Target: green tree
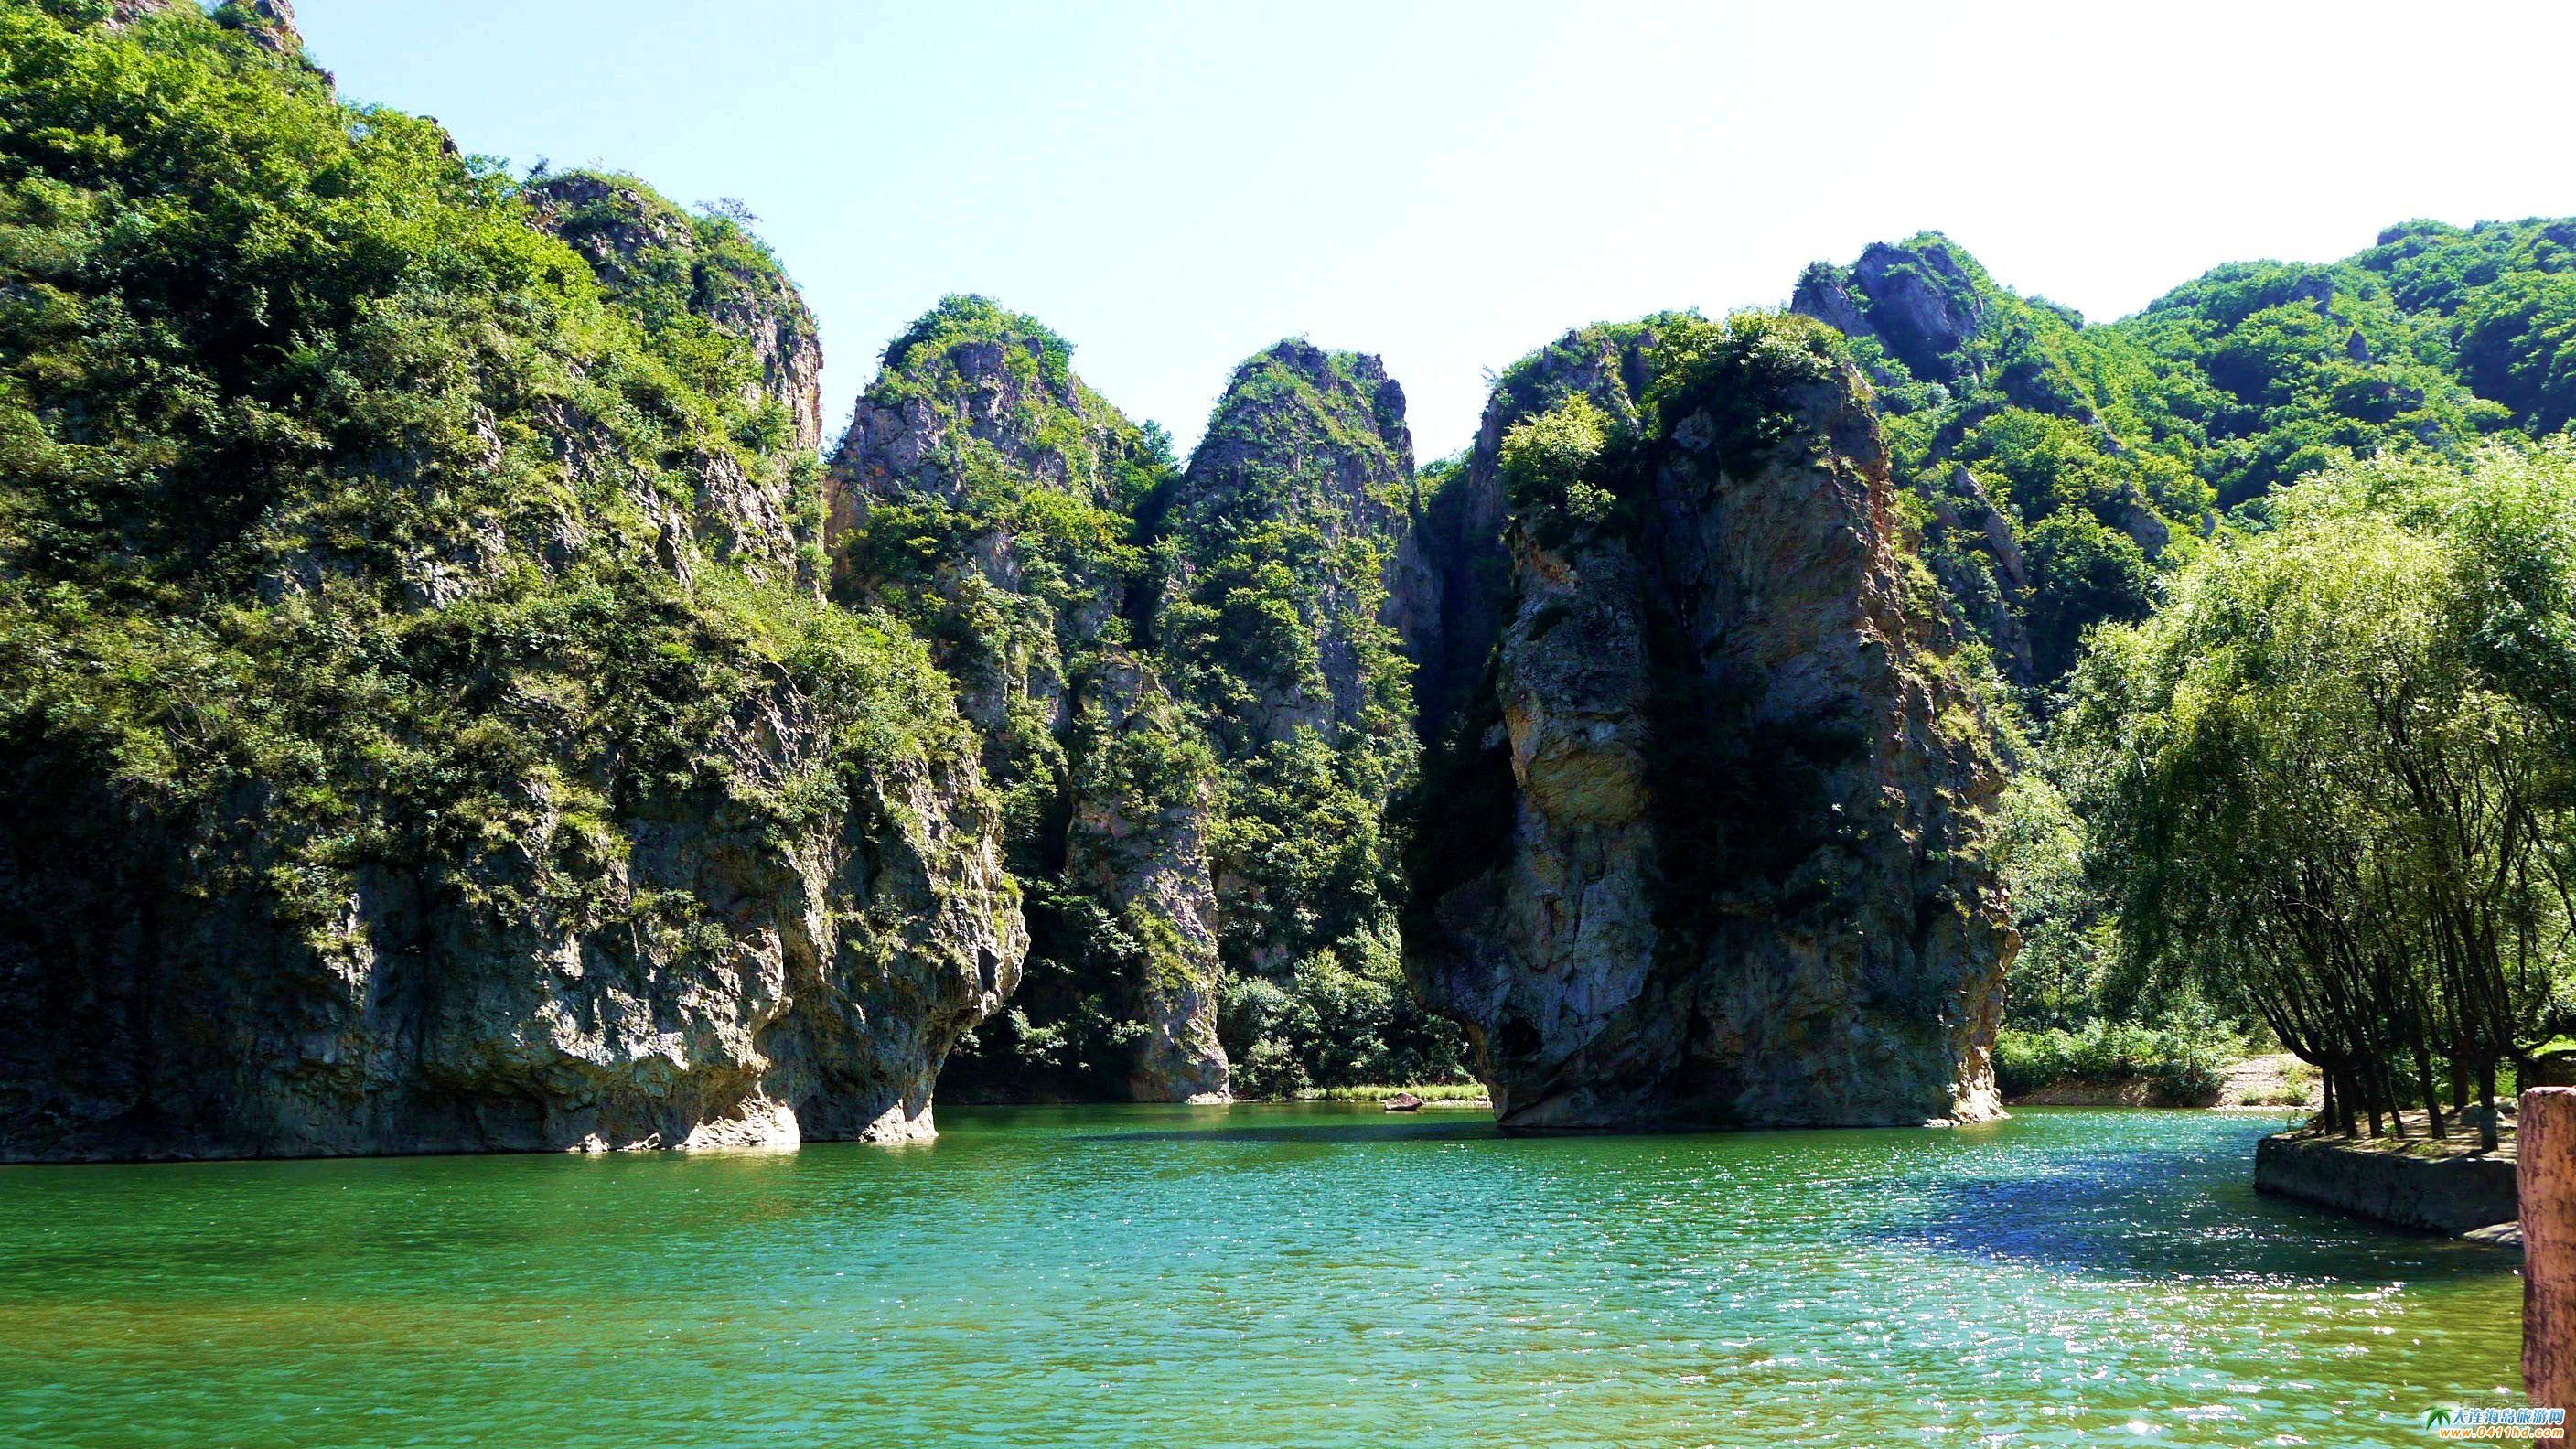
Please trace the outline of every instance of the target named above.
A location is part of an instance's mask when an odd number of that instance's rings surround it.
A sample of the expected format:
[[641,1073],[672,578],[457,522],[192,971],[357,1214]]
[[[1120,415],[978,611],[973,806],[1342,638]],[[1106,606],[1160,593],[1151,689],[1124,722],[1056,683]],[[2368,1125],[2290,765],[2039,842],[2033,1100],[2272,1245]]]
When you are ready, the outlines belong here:
[[[2566,967],[2570,760],[2551,714],[2498,658],[2497,639],[2534,635],[2518,570],[2536,566],[2529,540],[2560,536],[2576,517],[2576,471],[2565,451],[2486,453],[2470,471],[2394,460],[2344,468],[2282,496],[2277,530],[2208,556],[2177,579],[2171,606],[2143,624],[2103,629],[2079,672],[2063,736],[2077,758],[2075,799],[2097,825],[2096,863],[2118,888],[2125,946],[2141,962],[2248,998],[2286,1046],[2325,1072],[2339,1121],[2381,1120],[2412,1096],[2439,1127],[2444,1076],[2456,1111],[2474,1087],[2491,1104],[2499,1062],[2522,1060],[2550,1029]],[[2470,507],[2481,479],[2495,479],[2522,501],[2510,511]]]

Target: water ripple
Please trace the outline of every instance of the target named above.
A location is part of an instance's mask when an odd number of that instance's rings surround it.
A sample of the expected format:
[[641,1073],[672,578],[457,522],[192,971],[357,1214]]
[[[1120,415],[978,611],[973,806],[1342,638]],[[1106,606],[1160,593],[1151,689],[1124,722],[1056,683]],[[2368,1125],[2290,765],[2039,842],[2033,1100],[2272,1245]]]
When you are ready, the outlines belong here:
[[0,1441],[83,1446],[1018,1444],[1536,1445],[2417,1443],[2431,1403],[2501,1403],[2515,1379],[2519,1281],[2492,1251],[2375,1231],[2257,1198],[2241,1185],[2265,1122],[2197,1113],[2042,1111],[1979,1130],[1506,1140],[1466,1115],[1415,1120],[1322,1107],[942,1110],[943,1139],[919,1151],[820,1145],[791,1156],[448,1159],[0,1171]]

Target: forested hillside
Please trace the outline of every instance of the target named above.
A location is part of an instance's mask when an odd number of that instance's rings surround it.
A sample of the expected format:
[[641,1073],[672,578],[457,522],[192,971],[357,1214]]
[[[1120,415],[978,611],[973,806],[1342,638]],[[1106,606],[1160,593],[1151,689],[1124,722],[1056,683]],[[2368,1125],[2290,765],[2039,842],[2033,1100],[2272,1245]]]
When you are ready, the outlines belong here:
[[[2325,1073],[2329,1118],[2379,1132],[2400,1109],[2420,1108],[2432,1136],[2474,1099],[2493,1102],[2502,1068],[2518,1068],[2576,1023],[2570,987],[2570,859],[2576,859],[2576,566],[2576,458],[2561,439],[2538,447],[2494,446],[2464,465],[2387,458],[2335,467],[2273,496],[2273,529],[2193,563],[2152,619],[2094,635],[2050,761],[2086,825],[2097,880],[2111,889],[2124,956],[2154,984],[2178,983],[2255,1014],[2277,1040]],[[2491,1110],[2476,1119],[2486,1147],[2496,1146],[2499,1122]]]
[[[2013,974],[2013,1019],[2052,1036],[2007,1041],[2005,1055],[2099,1070],[2141,1067],[2198,1090],[2226,1016],[2240,1012],[2323,1067],[2347,1117],[2412,1099],[2464,1094],[2559,1029],[2564,918],[2527,895],[2447,908],[2392,855],[2397,840],[2454,841],[2463,878],[2526,891],[2564,859],[2560,824],[2546,824],[2555,734],[2534,719],[2532,654],[2567,625],[2542,602],[2532,537],[2547,537],[2563,461],[2522,451],[2568,424],[2576,222],[2536,220],[2461,228],[2421,221],[2388,228],[2373,247],[2335,264],[2238,263],[2216,268],[2127,318],[2101,326],[2001,287],[1945,237],[1925,235],[1804,276],[1794,305],[1844,328],[1878,387],[1892,442],[1924,503],[1924,556],[2045,735],[2091,625],[2142,624],[2086,677],[2079,731],[2062,751],[2033,754],[2008,799],[2001,845],[2026,942]],[[2438,735],[2336,739],[2353,687],[2393,689],[2407,707],[2486,719],[2503,775],[2449,782],[2522,823],[2485,839],[2493,820],[2379,814],[2377,772],[2462,769]],[[2327,850],[2379,904],[2328,893],[2259,904],[2253,856],[2174,855],[2178,841],[2212,851]],[[2361,934],[2310,958],[2278,940],[2242,956],[2304,909]],[[2522,508],[2516,565],[2499,575],[2493,522],[2441,517],[2489,498]],[[2211,690],[2238,712],[2195,753],[2153,731],[2216,729],[2195,701]],[[2433,652],[2389,682],[2351,674],[2402,645]],[[2431,620],[2404,616],[2461,587],[2478,591]],[[2354,793],[2263,804],[2270,789],[2327,787]],[[2499,677],[2473,671],[2509,640],[2517,666]],[[2297,639],[2274,634],[2328,623],[2354,634]],[[2148,775],[2109,768],[2139,752],[2161,760]],[[2454,907],[2482,924],[2437,927]],[[2263,808],[2263,818],[2195,812]]]
[[2047,687],[2069,668],[2086,625],[2145,616],[2156,585],[2219,527],[2263,521],[2263,498],[2278,486],[2351,456],[2423,455],[2461,462],[2480,439],[2544,435],[2563,427],[2576,403],[2568,349],[2576,344],[2576,221],[2524,221],[2463,229],[2422,221],[2389,228],[2372,248],[2334,264],[2237,263],[2215,268],[2126,319],[2092,326],[2066,308],[2013,293],[1938,233],[1869,248],[1851,267],[1817,264],[1800,279],[1792,306],[1844,330],[1874,383],[1899,465],[1924,503],[1924,555],[2004,674],[2019,685]]

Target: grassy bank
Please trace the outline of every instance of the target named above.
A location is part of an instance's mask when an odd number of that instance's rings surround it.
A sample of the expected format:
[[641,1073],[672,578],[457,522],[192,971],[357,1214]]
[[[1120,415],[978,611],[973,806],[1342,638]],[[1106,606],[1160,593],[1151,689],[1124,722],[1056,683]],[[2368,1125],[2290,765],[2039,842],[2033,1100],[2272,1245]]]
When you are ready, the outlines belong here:
[[2222,1033],[2200,1033],[2094,1020],[2074,1029],[2020,1030],[2008,1026],[1999,1031],[1995,1054],[1997,1086],[2008,1102],[2072,1085],[2143,1084],[2145,1098],[2157,1105],[2206,1105],[2217,1099],[2228,1067],[2246,1056],[2243,1044]]
[[1486,1089],[1479,1082],[1399,1085],[1378,1084],[1303,1090],[1295,1094],[1295,1100],[1320,1101],[1380,1102],[1402,1093],[1408,1093],[1428,1103],[1480,1101],[1487,1097]]

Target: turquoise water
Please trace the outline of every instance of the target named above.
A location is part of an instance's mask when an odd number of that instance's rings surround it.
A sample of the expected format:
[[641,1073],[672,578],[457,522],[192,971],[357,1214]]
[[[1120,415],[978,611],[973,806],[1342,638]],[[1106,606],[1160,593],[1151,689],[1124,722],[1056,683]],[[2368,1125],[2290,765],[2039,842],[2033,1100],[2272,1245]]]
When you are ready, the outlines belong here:
[[2257,1198],[2243,1185],[2266,1117],[2037,1109],[1990,1128],[1503,1140],[1477,1115],[1316,1106],[941,1110],[942,1139],[913,1148],[818,1145],[792,1155],[467,1158],[0,1170],[0,1444],[366,1446],[1094,1445],[2426,1444],[2425,1407],[2515,1402],[2520,1287],[2510,1257],[2466,1245],[2379,1232]]

